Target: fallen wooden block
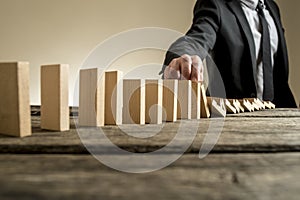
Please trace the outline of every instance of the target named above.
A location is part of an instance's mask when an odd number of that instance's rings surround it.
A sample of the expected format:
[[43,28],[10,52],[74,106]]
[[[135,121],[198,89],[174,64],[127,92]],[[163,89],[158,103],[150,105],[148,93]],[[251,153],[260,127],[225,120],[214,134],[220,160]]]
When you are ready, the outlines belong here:
[[257,103],[256,98],[247,98],[246,100],[250,102],[251,105],[254,109],[254,111],[258,111],[263,109],[261,105]]
[[191,103],[191,119],[200,119],[201,117],[201,83],[199,82],[192,82],[192,86]]
[[251,102],[253,103],[250,102],[255,111],[258,111],[262,109],[256,102]]
[[189,80],[179,80],[178,83],[178,97],[177,95],[178,100],[177,117],[177,119],[191,119],[191,102],[192,86],[192,82]]
[[177,108],[178,104],[177,100],[178,90],[178,80],[163,80],[163,121],[169,122],[173,122],[177,121]]
[[68,98],[69,92],[68,84],[69,80],[68,76],[69,72],[69,65],[63,64],[63,65],[60,64],[56,65],[45,65],[41,66],[41,128],[46,130],[59,131],[67,131],[70,129],[69,116],[69,102]]
[[239,107],[241,113],[242,111],[242,113],[245,112],[245,110],[243,106],[241,104],[239,100],[235,100],[235,104]]
[[123,82],[122,81],[123,73],[120,71],[112,71],[108,72],[105,72],[105,104],[104,113],[105,111],[104,120],[105,120],[104,124],[107,125],[121,125],[122,123],[122,100],[123,96],[122,94],[123,90],[122,86]]
[[227,113],[232,114],[236,114],[237,113],[237,109],[232,105],[228,99],[225,99],[225,103],[224,101],[226,107]]
[[123,124],[145,124],[145,81],[143,80],[123,80],[123,120],[122,118]]
[[264,104],[266,107],[266,108],[271,109],[275,109],[276,107],[276,105],[269,101],[265,101]]
[[239,100],[238,100],[240,104],[246,112],[252,112],[253,110],[252,105],[249,103],[250,102],[245,99],[241,99]]
[[210,113],[207,100],[206,92],[203,84],[201,84],[201,89],[200,87],[201,93],[201,118],[208,118],[210,117]]
[[228,99],[229,102],[234,106],[237,111],[237,113],[241,113],[245,112],[244,108],[243,107],[238,100],[234,99]]
[[17,137],[23,137],[31,135],[31,117],[30,113],[29,80],[29,63],[25,62],[16,62],[12,63],[0,63],[0,91],[1,95],[0,102],[1,107],[0,112],[0,134]]
[[103,75],[103,71],[97,68],[92,69],[84,69],[80,71],[80,85],[79,104],[79,108],[78,125],[80,126],[93,127],[97,127],[104,126],[104,110],[105,100],[104,96],[105,84],[105,78]]
[[209,105],[211,116],[211,118],[224,117],[226,117],[226,108],[224,102],[224,100],[220,98],[208,97],[207,96],[208,107]]
[[255,110],[255,108],[253,104],[246,99],[245,100],[245,101],[248,105],[250,109],[251,107],[251,112],[254,112]]
[[265,105],[264,104],[260,99],[256,98],[255,100],[254,98],[254,103],[255,101],[257,105],[259,105],[262,110],[265,109]]
[[152,124],[161,124],[162,122],[162,114],[163,90],[163,85],[162,80],[146,80],[146,104],[145,109],[146,107],[145,116],[145,123]]

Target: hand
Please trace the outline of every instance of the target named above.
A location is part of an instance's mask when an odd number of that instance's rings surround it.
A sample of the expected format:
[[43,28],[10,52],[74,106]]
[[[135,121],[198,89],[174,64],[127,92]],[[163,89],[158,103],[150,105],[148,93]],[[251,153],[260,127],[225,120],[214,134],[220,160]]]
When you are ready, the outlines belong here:
[[171,62],[166,68],[164,72],[164,78],[167,79],[190,80],[200,82],[198,81],[203,81],[203,63],[199,56],[195,55],[194,56],[190,56],[185,54],[178,58],[172,60]]

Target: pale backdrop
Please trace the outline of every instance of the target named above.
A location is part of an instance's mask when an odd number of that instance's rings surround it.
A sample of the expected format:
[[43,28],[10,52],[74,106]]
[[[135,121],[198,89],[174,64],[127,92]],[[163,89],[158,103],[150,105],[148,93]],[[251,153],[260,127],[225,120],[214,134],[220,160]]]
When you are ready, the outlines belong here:
[[[0,0],[1,4],[0,9],[0,23],[1,27],[0,48],[0,61],[29,61],[31,66],[30,71],[30,89],[31,105],[40,105],[40,65],[62,63],[70,64],[70,105],[73,105],[73,92],[78,75],[78,71],[88,54],[99,44],[116,34],[136,28],[151,27],[159,27],[166,28],[183,33],[189,28],[192,18],[192,11],[195,0]],[[299,33],[298,19],[300,15],[297,9],[300,7],[300,1],[296,0],[279,0],[282,11],[283,19],[285,23],[291,62],[291,82],[294,93],[300,98],[299,69],[300,58],[297,54],[300,46],[298,37]],[[162,63],[164,56],[164,51],[150,49],[146,50],[138,51],[122,56],[111,64],[110,69],[119,69],[129,73],[131,68],[140,65],[146,65],[150,63]],[[171,43],[172,39],[169,40],[164,43]],[[150,76],[158,76],[154,72]],[[137,76],[141,72],[137,70]],[[131,72],[131,76],[136,75]]]

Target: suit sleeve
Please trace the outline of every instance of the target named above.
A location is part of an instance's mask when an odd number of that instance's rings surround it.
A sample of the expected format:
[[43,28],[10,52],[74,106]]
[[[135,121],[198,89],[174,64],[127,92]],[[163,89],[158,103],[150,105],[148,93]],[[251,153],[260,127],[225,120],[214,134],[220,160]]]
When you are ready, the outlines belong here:
[[217,0],[197,0],[194,10],[194,14],[193,23],[186,35],[180,38],[171,45],[166,55],[162,72],[163,73],[165,68],[173,59],[185,54],[192,55],[198,55],[201,59],[205,58],[208,52],[213,49],[216,39],[220,24],[220,16],[219,11],[218,4]]

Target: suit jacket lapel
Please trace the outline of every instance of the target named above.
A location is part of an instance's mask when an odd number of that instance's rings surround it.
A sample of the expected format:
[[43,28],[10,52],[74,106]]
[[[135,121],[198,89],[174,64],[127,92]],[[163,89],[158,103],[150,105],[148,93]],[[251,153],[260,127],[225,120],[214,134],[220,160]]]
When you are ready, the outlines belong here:
[[255,83],[257,86],[256,76],[257,72],[256,65],[256,60],[255,45],[252,32],[247,19],[241,6],[239,1],[237,0],[229,0],[227,3],[232,12],[234,13],[241,26],[243,31],[245,35],[249,46],[251,59],[253,68],[253,74]]

